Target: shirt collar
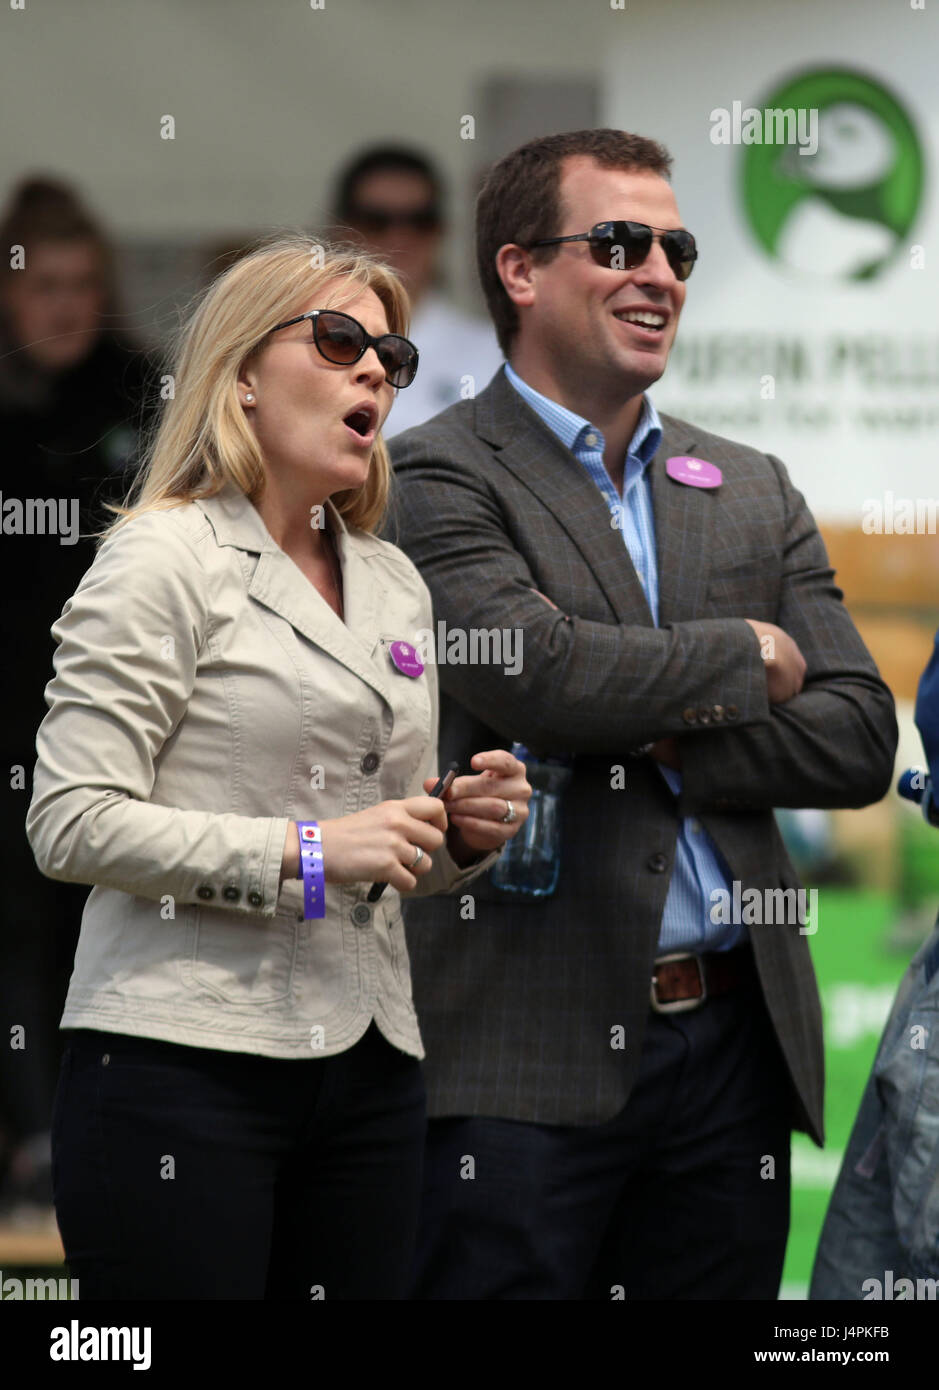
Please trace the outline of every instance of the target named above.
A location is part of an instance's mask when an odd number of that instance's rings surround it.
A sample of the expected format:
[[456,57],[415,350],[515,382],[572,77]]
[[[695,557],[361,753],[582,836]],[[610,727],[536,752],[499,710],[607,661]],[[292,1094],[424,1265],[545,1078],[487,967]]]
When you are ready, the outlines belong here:
[[[603,436],[588,420],[571,411],[537,391],[521,379],[508,362],[504,365],[506,377],[514,388],[556,435],[564,446],[572,452],[585,434],[592,433],[597,436],[599,449],[603,448]],[[650,397],[644,393],[638,424],[627,448],[627,456],[638,458],[644,469],[660,447],[662,428],[660,418]]]

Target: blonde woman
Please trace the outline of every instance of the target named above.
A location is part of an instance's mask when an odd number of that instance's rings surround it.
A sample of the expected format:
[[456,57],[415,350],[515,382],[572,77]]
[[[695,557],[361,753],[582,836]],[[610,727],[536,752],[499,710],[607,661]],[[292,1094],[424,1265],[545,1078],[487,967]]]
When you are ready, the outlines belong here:
[[409,559],[373,534],[384,512],[390,471],[380,432],[395,392],[413,380],[418,354],[405,337],[407,300],[395,275],[367,256],[286,236],[250,253],[211,285],[183,333],[173,391],[139,484],[53,628],[57,646],[26,829],[41,872],[53,878],[92,884],[61,1027],[69,1031],[52,1124],[56,1211],[71,1272],[84,1298],[395,1298],[404,1296],[416,1221],[424,1124],[421,1042],[412,1002],[399,894],[462,891],[524,822],[530,792],[522,764],[503,748],[478,752],[442,800],[434,797],[438,711],[435,671],[415,658],[415,633],[432,625],[429,593]]

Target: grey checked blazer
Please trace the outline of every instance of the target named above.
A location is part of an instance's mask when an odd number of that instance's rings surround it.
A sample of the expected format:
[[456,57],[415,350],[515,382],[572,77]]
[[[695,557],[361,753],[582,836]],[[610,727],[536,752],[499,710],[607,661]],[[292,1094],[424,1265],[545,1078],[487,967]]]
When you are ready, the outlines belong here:
[[[663,415],[664,439],[650,467],[659,569],[661,627],[655,628],[641,585],[603,498],[578,461],[515,392],[501,370],[477,399],[461,402],[391,442],[397,488],[386,534],[411,556],[431,590],[436,618],[449,628],[523,629],[523,670],[513,676],[497,665],[441,665],[441,764],[517,739],[544,753],[575,753],[574,777],[564,797],[562,868],[557,895],[538,903],[511,902],[482,877],[472,885],[475,919],[461,897],[414,901],[404,909],[415,999],[424,1039],[431,1115],[486,1115],[551,1124],[601,1123],[624,1107],[635,1079],[649,1006],[650,980],[681,815],[699,816],[744,890],[799,886],[772,816],[774,807],[859,807],[882,797],[892,776],[897,733],[892,699],[844,607],[813,518],[779,460]],[[820,1008],[807,936],[795,924],[749,928],[766,1003],[793,1081],[793,1124],[822,1143],[824,1075]],[[745,617],[776,623],[795,638],[808,663],[804,690],[783,705],[769,706],[759,643]],[[638,746],[664,736],[679,736],[684,787],[678,804],[651,759],[627,757]],[[722,468],[723,484],[713,491],[683,485],[666,476],[665,460],[678,453],[704,457]],[[611,1029],[625,1026],[625,1050],[611,1047]],[[625,766],[625,789],[611,786],[615,765]]]

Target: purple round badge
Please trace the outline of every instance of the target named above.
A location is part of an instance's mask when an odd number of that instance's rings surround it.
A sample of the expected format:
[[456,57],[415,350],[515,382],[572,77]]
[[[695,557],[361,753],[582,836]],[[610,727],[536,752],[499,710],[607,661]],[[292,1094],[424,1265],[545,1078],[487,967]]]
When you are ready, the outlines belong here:
[[666,460],[666,473],[680,483],[702,488],[715,488],[722,484],[722,472],[718,467],[707,461],[690,456],[673,456]]
[[423,673],[424,665],[413,646],[403,641],[394,641],[389,648],[389,653],[394,664],[401,673],[415,679]]

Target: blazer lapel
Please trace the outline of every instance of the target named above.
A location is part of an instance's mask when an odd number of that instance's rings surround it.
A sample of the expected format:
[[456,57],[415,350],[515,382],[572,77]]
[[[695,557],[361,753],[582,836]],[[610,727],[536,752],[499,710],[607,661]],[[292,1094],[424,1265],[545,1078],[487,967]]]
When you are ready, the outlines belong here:
[[501,370],[477,400],[476,433],[500,451],[500,460],[553,514],[589,565],[619,622],[653,626],[652,615],[619,528],[614,527],[606,501],[580,463],[514,389]]
[[659,589],[659,625],[702,617],[710,567],[715,513],[719,504],[720,488],[706,489],[680,483],[666,473],[666,462],[671,456],[693,454],[695,442],[681,422],[663,414],[663,437],[659,448],[649,466],[655,527]]
[[288,621],[301,635],[348,668],[390,704],[389,685],[372,658],[387,597],[387,591],[375,579],[365,556],[373,543],[369,537],[351,533],[331,502],[327,502],[330,529],[336,540],[342,575],[345,622],[341,620],[292,560],[285,554],[271,537],[254,505],[233,484],[229,484],[212,498],[198,499],[198,504],[213,525],[219,545],[230,545],[259,555],[248,589],[249,596]]

